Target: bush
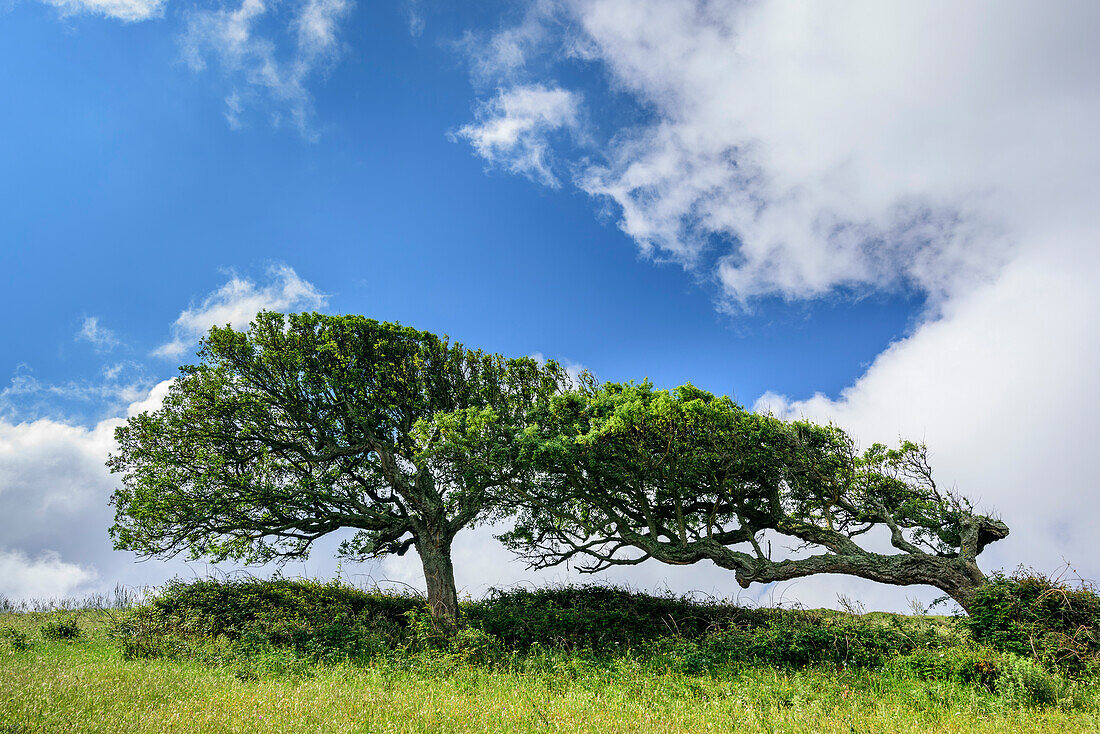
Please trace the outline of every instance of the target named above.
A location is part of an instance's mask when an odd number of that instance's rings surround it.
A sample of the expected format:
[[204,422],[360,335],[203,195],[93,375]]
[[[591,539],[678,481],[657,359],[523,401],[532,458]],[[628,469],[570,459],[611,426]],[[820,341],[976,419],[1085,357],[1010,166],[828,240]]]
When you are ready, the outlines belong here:
[[1077,588],[1033,572],[1020,571],[1013,575],[995,574],[977,592],[971,606],[969,616],[962,622],[976,640],[1002,651],[1025,657],[1072,672],[1100,671],[1100,596],[1090,586],[1083,584]]
[[48,621],[40,627],[40,631],[43,638],[47,640],[73,640],[77,638],[81,635],[81,631],[75,618],[69,618],[65,619],[56,619]]
[[762,626],[774,610],[745,608],[727,602],[695,600],[671,595],[650,595],[615,586],[581,585],[538,589],[491,590],[486,599],[463,603],[464,619],[470,624],[500,639],[511,650],[525,650],[536,644],[557,649],[613,653],[671,636],[698,638],[710,632],[735,626]]
[[927,624],[916,623],[903,624],[898,618],[855,617],[819,611],[770,610],[773,614],[765,625],[758,627],[738,627],[711,632],[697,639],[669,636],[650,645],[644,650],[657,664],[687,674],[712,673],[740,665],[766,665],[789,668],[826,664],[840,668],[881,666],[892,657],[915,650],[940,649],[951,640]]
[[30,649],[31,643],[26,633],[25,633],[10,626],[6,626],[0,629],[0,638],[6,639],[14,651],[24,651]]
[[1056,703],[1070,692],[1070,684],[1066,679],[1045,670],[1033,660],[1010,653],[1003,653],[998,663],[994,689],[1001,696],[1015,703],[1043,706]]
[[486,599],[462,604],[463,625],[447,634],[435,627],[421,598],[369,593],[334,584],[279,580],[275,581],[205,581],[170,584],[160,595],[119,615],[113,630],[126,657],[186,657],[219,664],[235,664],[235,660],[277,656],[274,651],[289,650],[297,659],[314,661],[367,660],[383,655],[400,662],[415,656],[449,666],[463,664],[499,666],[528,665],[522,658],[545,656],[547,651],[581,655],[590,661],[639,660],[642,665],[692,674],[711,673],[744,664],[763,664],[787,667],[826,664],[844,667],[876,667],[892,656],[924,649],[939,649],[951,643],[950,632],[925,621],[890,615],[855,616],[839,612],[780,609],[747,609],[727,602],[699,601],[670,595],[652,596],[616,587],[570,586],[538,590],[495,591]]
[[890,662],[890,667],[907,673],[924,680],[948,681],[971,685],[979,685],[992,692],[997,675],[999,662],[999,654],[991,648],[983,646],[964,646],[960,645],[938,649],[922,649],[898,657]]
[[304,657],[328,662],[376,654],[379,650],[400,644],[406,633],[405,612],[424,607],[424,601],[417,597],[363,591],[337,583],[279,579],[268,581],[252,580],[172,582],[152,599],[123,613],[114,623],[112,634],[120,641],[125,655],[132,657],[151,657],[182,654],[179,647],[188,648],[189,641],[223,638],[246,649],[261,637],[270,648],[289,648]]

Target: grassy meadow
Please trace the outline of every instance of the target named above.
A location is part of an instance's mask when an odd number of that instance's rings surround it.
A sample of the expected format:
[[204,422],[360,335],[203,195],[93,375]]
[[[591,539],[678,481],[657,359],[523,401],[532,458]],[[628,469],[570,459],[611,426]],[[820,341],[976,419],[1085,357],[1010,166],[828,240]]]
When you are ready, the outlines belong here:
[[977,646],[952,619],[772,610],[740,610],[727,604],[689,602],[605,589],[569,589],[511,593],[465,605],[467,628],[452,637],[436,634],[414,598],[373,595],[331,585],[286,583],[282,588],[214,583],[169,589],[165,603],[122,609],[0,613],[0,732],[683,732],[1100,732],[1100,691],[1091,675],[1061,675],[1020,657]]

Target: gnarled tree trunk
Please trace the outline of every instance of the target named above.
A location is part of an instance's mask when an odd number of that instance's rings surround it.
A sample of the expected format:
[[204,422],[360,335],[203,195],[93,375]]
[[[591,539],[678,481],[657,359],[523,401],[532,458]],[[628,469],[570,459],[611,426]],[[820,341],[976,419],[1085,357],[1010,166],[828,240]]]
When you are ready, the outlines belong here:
[[416,547],[421,559],[427,590],[427,595],[430,613],[437,627],[444,630],[453,630],[458,624],[458,600],[451,554],[451,538],[441,535],[417,538]]

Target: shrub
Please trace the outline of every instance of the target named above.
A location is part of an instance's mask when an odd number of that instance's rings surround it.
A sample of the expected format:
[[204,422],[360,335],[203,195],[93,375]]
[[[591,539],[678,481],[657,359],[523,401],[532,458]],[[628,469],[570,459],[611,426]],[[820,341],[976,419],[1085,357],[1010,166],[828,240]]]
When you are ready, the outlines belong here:
[[47,640],[73,640],[77,638],[81,635],[81,631],[75,618],[69,618],[65,619],[54,619],[48,621],[40,627],[40,631],[43,638]]
[[463,603],[463,615],[468,623],[497,637],[510,649],[526,650],[533,644],[560,649],[613,653],[659,639],[675,635],[696,639],[709,632],[739,626],[762,626],[774,610],[744,608],[728,602],[695,600],[670,594],[650,595],[615,586],[580,585],[537,589],[491,590],[486,599]]
[[1064,679],[1045,670],[1033,660],[1010,653],[1003,653],[998,666],[994,687],[997,693],[1010,700],[1027,705],[1046,705],[1056,703],[1066,691],[1067,683]]
[[789,667],[824,664],[846,667],[880,666],[888,657],[921,649],[941,648],[952,642],[949,632],[928,622],[891,615],[856,616],[839,612],[739,607],[728,602],[700,601],[669,595],[652,596],[617,587],[571,586],[537,590],[494,591],[487,599],[461,604],[464,626],[448,634],[435,627],[421,598],[364,592],[335,584],[279,580],[275,581],[205,581],[171,584],[159,595],[119,615],[113,629],[126,657],[187,657],[220,664],[240,658],[272,656],[275,650],[290,650],[297,659],[316,661],[364,660],[382,656],[404,661],[411,655],[434,664],[527,665],[521,658],[545,656],[545,651],[581,654],[592,661],[638,659],[642,665],[691,673],[711,673],[742,664],[765,664]]
[[156,597],[123,613],[115,622],[112,632],[122,645],[124,654],[135,658],[177,654],[180,641],[224,638],[232,643],[241,643],[246,650],[260,635],[271,648],[290,648],[302,656],[327,662],[375,654],[381,649],[397,645],[406,633],[405,612],[423,607],[425,602],[417,597],[363,591],[337,583],[279,579],[269,581],[251,580],[171,582]]
[[1013,575],[995,574],[977,591],[968,616],[962,622],[976,640],[1003,651],[1026,657],[1072,672],[1094,671],[1100,668],[1100,596],[1090,586],[1083,584],[1076,589],[1060,580],[1052,579],[1033,572],[1020,571]]
[[967,646],[959,645],[937,649],[921,649],[899,656],[890,662],[890,667],[926,680],[948,681],[981,686],[992,692],[997,675],[999,662],[999,654],[991,648],[983,646]]
[[25,633],[10,626],[6,626],[0,629],[0,638],[7,639],[13,650],[18,651],[24,651],[30,649],[31,643],[26,633]]
[[905,626],[896,618],[856,617],[817,611],[771,610],[772,616],[765,625],[757,627],[737,627],[711,632],[697,639],[670,636],[650,645],[645,651],[658,664],[683,673],[713,673],[742,664],[763,665],[792,668],[826,664],[841,668],[881,666],[891,657],[915,650],[941,648],[950,641],[930,626],[912,622]]

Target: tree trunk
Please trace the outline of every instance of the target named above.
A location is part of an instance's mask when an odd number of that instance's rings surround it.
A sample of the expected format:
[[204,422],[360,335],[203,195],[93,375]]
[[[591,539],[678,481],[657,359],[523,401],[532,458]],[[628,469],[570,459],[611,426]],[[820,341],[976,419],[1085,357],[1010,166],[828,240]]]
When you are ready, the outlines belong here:
[[429,608],[434,622],[441,630],[452,630],[457,626],[458,616],[458,601],[451,554],[451,540],[437,537],[420,539],[416,544],[422,563],[426,583]]

